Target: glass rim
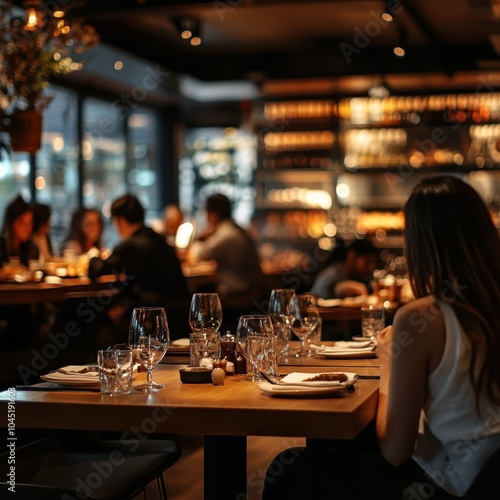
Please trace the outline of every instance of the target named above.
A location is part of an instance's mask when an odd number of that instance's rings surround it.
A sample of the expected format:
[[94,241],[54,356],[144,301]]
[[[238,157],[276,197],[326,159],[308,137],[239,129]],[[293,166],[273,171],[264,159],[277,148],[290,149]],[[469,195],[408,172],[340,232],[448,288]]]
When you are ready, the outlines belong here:
[[244,318],[252,318],[259,319],[266,318],[270,318],[272,317],[268,314],[256,314],[254,315],[241,315],[239,318],[239,319]]
[[160,306],[139,306],[141,307],[137,307],[133,308],[133,311],[140,310],[161,310],[165,311],[165,308]]

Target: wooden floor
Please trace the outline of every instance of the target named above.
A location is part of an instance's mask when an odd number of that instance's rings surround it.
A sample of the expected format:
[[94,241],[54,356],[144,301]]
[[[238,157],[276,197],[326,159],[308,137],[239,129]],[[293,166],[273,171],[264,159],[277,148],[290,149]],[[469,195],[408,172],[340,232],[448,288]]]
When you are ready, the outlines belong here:
[[[181,459],[164,474],[169,500],[203,500],[203,442],[202,437],[182,436],[175,440],[181,445],[182,451]],[[247,500],[260,500],[262,496],[262,488],[266,470],[270,461],[279,451],[292,446],[303,446],[306,439],[279,437],[248,437],[248,446],[247,489],[248,495]],[[155,500],[159,498],[156,485],[151,484],[147,491],[147,500]]]

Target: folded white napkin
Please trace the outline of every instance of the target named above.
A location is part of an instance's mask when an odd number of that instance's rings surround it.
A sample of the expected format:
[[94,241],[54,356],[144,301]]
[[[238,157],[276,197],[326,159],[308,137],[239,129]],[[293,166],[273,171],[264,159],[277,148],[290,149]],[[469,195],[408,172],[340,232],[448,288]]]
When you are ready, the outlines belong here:
[[190,343],[190,342],[189,338],[181,338],[173,341],[170,344],[171,347],[189,347]]
[[369,340],[364,342],[350,341],[336,341],[334,345],[330,346],[319,345],[311,344],[310,348],[318,352],[333,352],[351,350],[361,351],[368,350],[368,351],[373,349],[373,341]]
[[70,366],[63,367],[54,372],[51,373],[52,376],[57,376],[61,375],[66,379],[69,377],[74,377],[79,379],[83,378],[88,379],[99,379],[99,371],[87,371],[83,372],[81,371],[88,367],[88,365],[68,365]]
[[[336,386],[343,387],[354,382],[356,378],[356,374],[348,372],[344,372],[348,378],[348,381],[341,382],[337,380],[333,381],[305,381],[306,379],[311,378],[320,374],[321,373],[308,373],[294,372],[287,375],[281,379],[281,381],[291,386],[316,387],[334,387]],[[273,385],[273,390],[275,387],[288,388],[284,385]]]

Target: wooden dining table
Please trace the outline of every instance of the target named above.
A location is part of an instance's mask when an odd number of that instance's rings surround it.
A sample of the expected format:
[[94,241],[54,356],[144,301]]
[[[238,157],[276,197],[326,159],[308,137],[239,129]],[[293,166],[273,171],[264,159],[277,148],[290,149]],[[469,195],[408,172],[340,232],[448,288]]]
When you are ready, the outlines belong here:
[[[368,362],[365,367],[358,365],[354,370],[370,378],[357,380],[354,392],[328,397],[273,397],[263,392],[257,382],[243,381],[241,376],[226,377],[224,385],[202,384],[185,384],[180,381],[179,370],[183,365],[161,364],[154,369],[154,380],[166,384],[165,388],[150,395],[135,391],[128,395],[110,396],[93,391],[67,390],[48,384],[31,387],[21,387],[0,393],[0,426],[8,428],[7,406],[13,394],[15,401],[15,433],[21,434],[23,429],[50,429],[92,431],[120,431],[123,439],[132,439],[140,434],[147,437],[155,434],[204,435],[204,488],[206,500],[245,498],[247,483],[247,436],[272,436],[322,438],[349,440],[354,438],[375,418],[378,396],[378,380],[373,379],[374,367]],[[318,372],[317,366],[279,366],[283,373],[294,371]],[[322,367],[321,371],[354,371],[353,367],[332,364],[328,367]],[[141,383],[141,373],[135,383]]]
[[0,282],[0,305],[33,304],[43,302],[60,302],[67,293],[78,292],[97,292],[103,290],[111,290],[117,281],[117,276],[113,275],[108,275],[91,281],[88,277],[56,278],[51,280],[38,282],[34,281],[19,282]]

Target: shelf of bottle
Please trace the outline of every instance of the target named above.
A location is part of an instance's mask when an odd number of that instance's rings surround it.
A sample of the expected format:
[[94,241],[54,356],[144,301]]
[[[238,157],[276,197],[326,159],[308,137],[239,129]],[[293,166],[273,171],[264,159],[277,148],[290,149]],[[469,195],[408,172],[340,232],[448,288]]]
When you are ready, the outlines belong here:
[[314,183],[332,180],[333,173],[333,169],[327,169],[309,168],[305,169],[301,168],[296,168],[292,169],[260,169],[256,174],[257,179],[262,180],[277,180],[285,182],[292,182],[297,181],[301,182]]
[[418,167],[413,167],[408,164],[399,164],[401,165],[385,166],[358,166],[354,168],[343,167],[343,173],[383,173],[388,172],[399,173],[403,171],[406,172],[426,171],[440,173],[454,171],[462,173],[467,173],[477,171],[481,171],[500,170],[500,164],[494,164],[481,167],[470,164],[461,164],[463,165],[453,164],[425,165]]

